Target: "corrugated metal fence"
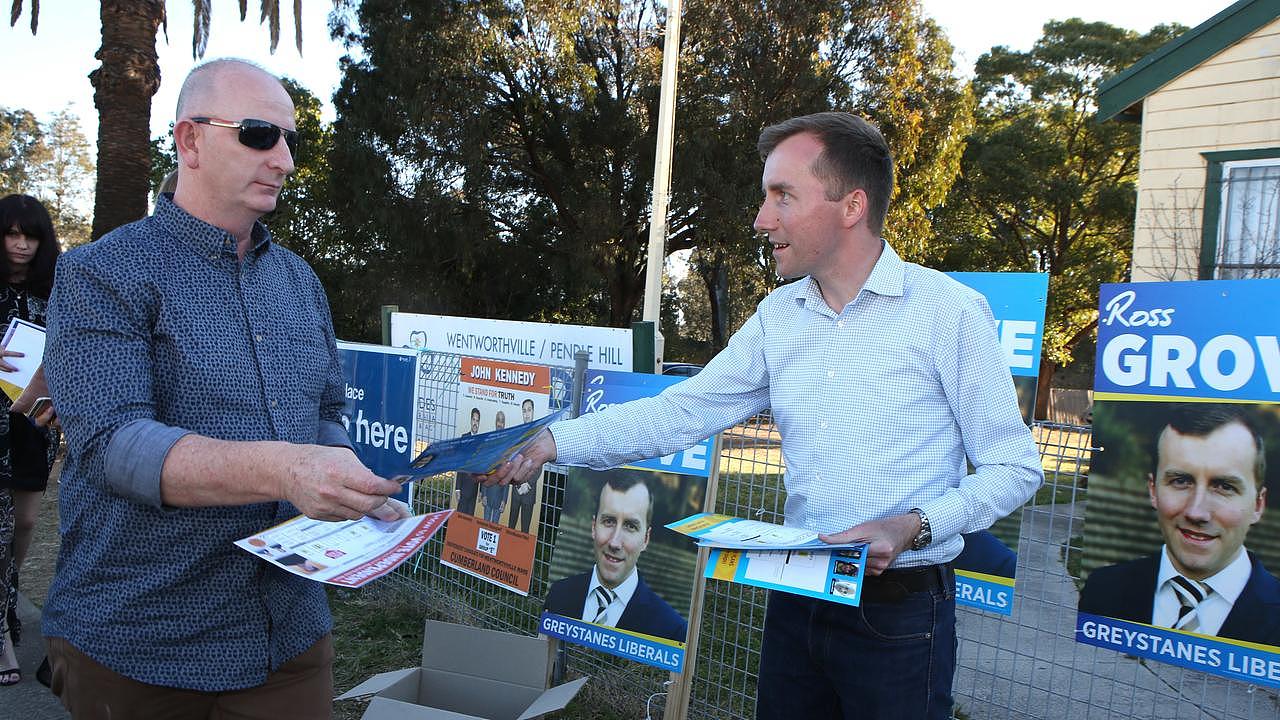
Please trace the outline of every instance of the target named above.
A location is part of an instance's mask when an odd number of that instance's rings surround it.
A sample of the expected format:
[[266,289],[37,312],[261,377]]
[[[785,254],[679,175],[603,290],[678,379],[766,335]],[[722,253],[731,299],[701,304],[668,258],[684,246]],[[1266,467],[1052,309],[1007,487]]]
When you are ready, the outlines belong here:
[[[1280,716],[1280,697],[1277,692],[1075,643],[1074,625],[1090,447],[1089,427],[1041,423],[1034,428],[1046,473],[1046,488],[1023,510],[1017,576],[1017,597],[1011,617],[961,609],[959,615],[960,646],[955,691],[958,718],[1022,719],[1165,718],[1181,720],[1272,720]],[[687,718],[752,718],[766,593],[753,588],[715,581],[706,584]],[[442,540],[437,537],[419,560],[400,569],[393,581],[422,596],[443,616],[459,622],[529,634],[535,634],[562,502],[563,474],[546,473],[531,594],[527,599],[438,564]],[[780,479],[784,468],[775,428],[766,414],[723,434],[716,511],[780,522],[784,497]],[[669,674],[573,645],[565,649],[569,674],[592,674],[588,701],[610,710],[600,717],[662,718]],[[435,440],[453,431],[458,357],[437,354],[420,379],[419,425],[421,440]],[[414,499],[416,510],[437,509],[450,505],[452,477],[419,484]]]

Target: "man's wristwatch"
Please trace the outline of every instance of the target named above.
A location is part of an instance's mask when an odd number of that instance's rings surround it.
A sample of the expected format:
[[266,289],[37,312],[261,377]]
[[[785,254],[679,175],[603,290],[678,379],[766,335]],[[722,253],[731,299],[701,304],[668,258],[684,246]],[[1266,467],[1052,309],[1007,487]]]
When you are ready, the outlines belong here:
[[917,515],[920,520],[920,530],[910,543],[910,550],[915,551],[921,550],[928,546],[932,541],[932,535],[930,522],[928,516],[919,508],[912,508],[909,512]]

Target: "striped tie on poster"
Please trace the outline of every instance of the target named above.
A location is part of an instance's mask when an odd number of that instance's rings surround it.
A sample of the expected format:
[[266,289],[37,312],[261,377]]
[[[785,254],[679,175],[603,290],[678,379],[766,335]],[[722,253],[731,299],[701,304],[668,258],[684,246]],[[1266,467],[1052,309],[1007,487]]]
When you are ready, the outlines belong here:
[[614,598],[613,593],[602,586],[596,586],[593,591],[593,595],[597,603],[597,612],[592,622],[597,623],[601,622]]
[[1198,605],[1213,591],[1208,585],[1177,574],[1168,581],[1180,603],[1179,615],[1172,628],[1191,632],[1195,632],[1199,628]]

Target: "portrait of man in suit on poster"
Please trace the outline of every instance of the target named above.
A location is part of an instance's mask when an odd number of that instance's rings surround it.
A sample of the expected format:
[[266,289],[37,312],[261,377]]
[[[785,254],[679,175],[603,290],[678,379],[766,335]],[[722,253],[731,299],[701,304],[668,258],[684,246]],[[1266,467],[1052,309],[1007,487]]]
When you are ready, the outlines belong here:
[[654,498],[642,472],[610,473],[600,489],[591,522],[591,537],[595,562],[590,570],[558,580],[550,586],[543,609],[555,614],[679,642],[686,641],[687,621],[645,583],[636,565],[651,540]]
[[1079,609],[1087,613],[1201,634],[1280,646],[1280,582],[1245,545],[1248,534],[1264,517],[1267,501],[1266,472],[1266,443],[1252,406],[1240,404],[1170,403],[1164,424],[1155,437],[1151,469],[1146,478],[1148,500],[1154,511],[1164,545],[1147,557],[1095,569],[1089,576],[1080,595]]

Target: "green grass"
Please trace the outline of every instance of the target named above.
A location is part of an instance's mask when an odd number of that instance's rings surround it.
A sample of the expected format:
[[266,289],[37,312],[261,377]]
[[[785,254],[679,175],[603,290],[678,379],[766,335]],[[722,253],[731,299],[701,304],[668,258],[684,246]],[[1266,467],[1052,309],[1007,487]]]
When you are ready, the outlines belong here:
[[[340,694],[377,673],[420,664],[425,617],[438,617],[420,597],[399,586],[389,585],[385,589],[376,584],[365,589],[355,590],[329,589],[330,604],[334,619],[334,640],[336,657],[334,667],[335,690]],[[334,703],[334,719],[341,720],[360,718],[368,702],[364,700],[350,700]]]
[[1032,502],[1036,506],[1047,506],[1051,504],[1058,507],[1069,505],[1081,496],[1081,491],[1068,484],[1063,484],[1063,480],[1069,479],[1063,478],[1056,482],[1052,477],[1047,477],[1045,483],[1037,492]]
[[[435,610],[424,597],[398,584],[374,584],[364,589],[356,590],[329,589],[330,604],[334,619],[335,662],[334,667],[335,694],[340,694],[377,673],[418,665],[420,661],[425,618],[453,621],[458,619]],[[566,720],[626,720],[644,716],[644,704],[625,683],[625,675],[651,671],[638,665],[619,674],[604,665],[596,665],[597,675],[564,711],[554,716]],[[333,716],[335,720],[358,720],[367,707],[367,698],[335,702]],[[661,717],[661,699],[654,701],[655,717]],[[588,665],[580,662],[571,665]]]

